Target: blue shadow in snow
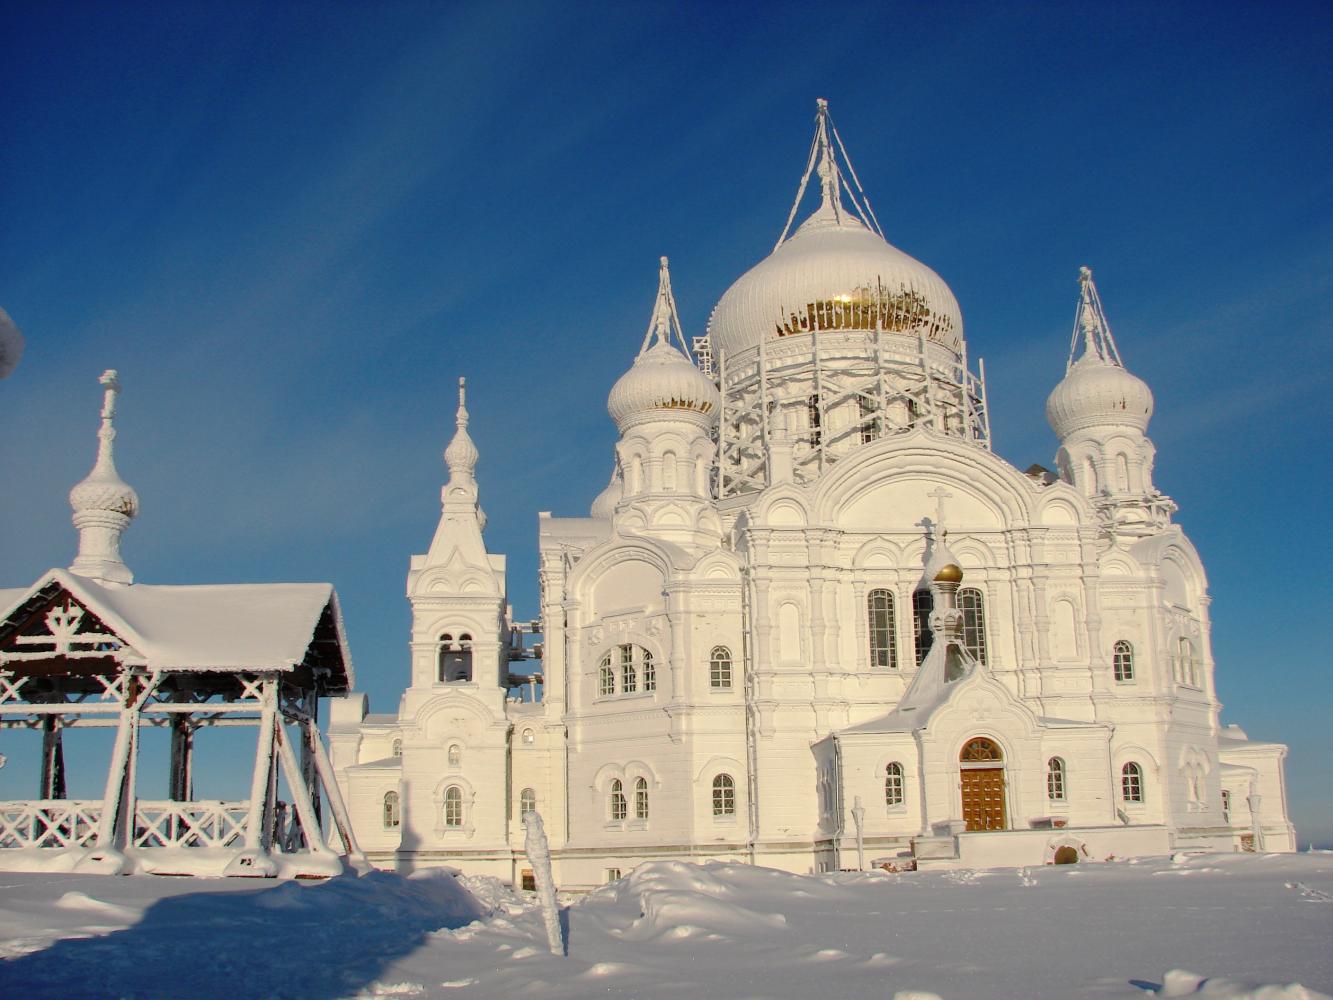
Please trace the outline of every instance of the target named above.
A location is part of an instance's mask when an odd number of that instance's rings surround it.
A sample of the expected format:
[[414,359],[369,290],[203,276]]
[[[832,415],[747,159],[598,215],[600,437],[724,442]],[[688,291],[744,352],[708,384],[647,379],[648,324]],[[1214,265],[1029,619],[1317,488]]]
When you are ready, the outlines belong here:
[[[389,963],[410,953],[433,931],[462,926],[486,915],[486,910],[449,876],[410,881],[394,874],[376,872],[362,877],[346,876],[314,884],[283,883],[243,892],[194,892],[160,899],[149,907],[137,925],[99,937],[60,940],[46,949],[0,963],[0,996],[47,997],[94,997],[303,998],[344,998],[376,980]],[[96,911],[89,911],[84,922],[96,925]]]

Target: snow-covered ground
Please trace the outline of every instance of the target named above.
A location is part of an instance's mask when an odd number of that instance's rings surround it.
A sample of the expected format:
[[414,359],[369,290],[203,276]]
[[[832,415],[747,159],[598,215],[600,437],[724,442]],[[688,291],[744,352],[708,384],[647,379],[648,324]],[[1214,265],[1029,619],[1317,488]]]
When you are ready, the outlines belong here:
[[893,1000],[1068,1000],[1099,997],[1193,996],[1203,1000],[1311,1000],[1333,992],[1333,853],[1292,856],[1212,856],[1015,870],[801,876],[737,865],[654,863],[566,907],[562,913],[569,955],[549,955],[540,913],[492,879],[456,879],[440,872],[409,878],[379,873],[315,883],[62,875],[0,874],[0,997],[507,997],[858,998]]

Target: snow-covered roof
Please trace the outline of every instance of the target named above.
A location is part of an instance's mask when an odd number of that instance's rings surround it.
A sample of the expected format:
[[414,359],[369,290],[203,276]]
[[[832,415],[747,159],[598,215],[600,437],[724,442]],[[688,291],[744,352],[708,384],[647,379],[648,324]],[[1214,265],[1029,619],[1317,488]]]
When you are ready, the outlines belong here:
[[96,615],[109,630],[134,650],[150,670],[245,671],[290,671],[305,663],[332,671],[321,685],[321,693],[341,693],[354,685],[350,654],[347,650],[336,593],[329,583],[208,585],[103,584],[62,569],[53,569],[27,590],[5,590],[5,618],[0,624],[2,630],[20,607],[55,585],[64,589]]

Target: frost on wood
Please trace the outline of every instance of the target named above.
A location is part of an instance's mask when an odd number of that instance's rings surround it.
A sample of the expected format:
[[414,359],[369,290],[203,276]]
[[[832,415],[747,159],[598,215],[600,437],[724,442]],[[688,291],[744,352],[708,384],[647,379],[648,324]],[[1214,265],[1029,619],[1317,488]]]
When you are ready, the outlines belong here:
[[549,947],[552,954],[563,955],[564,948],[548,843],[540,814],[534,810],[524,814],[523,818],[525,829],[525,851],[532,866]]

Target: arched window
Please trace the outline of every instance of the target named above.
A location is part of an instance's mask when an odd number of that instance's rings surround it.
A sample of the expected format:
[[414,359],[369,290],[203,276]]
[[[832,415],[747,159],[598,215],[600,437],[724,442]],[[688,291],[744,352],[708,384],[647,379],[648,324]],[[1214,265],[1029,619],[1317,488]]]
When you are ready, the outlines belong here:
[[649,819],[649,793],[648,784],[645,778],[640,777],[635,780],[635,819],[644,820]]
[[611,648],[605,653],[599,664],[598,692],[600,697],[609,697],[618,694],[634,694],[641,690],[645,692],[654,692],[657,688],[656,668],[652,653],[644,647],[629,642]]
[[1229,790],[1223,789],[1221,792],[1221,805],[1223,818],[1224,822],[1229,824],[1231,819],[1231,794]]
[[610,812],[612,820],[624,820],[627,815],[627,802],[622,783],[618,778],[611,782],[610,799]]
[[1118,682],[1125,682],[1132,681],[1134,677],[1133,646],[1126,640],[1117,640],[1113,648],[1113,672],[1114,680]]
[[986,649],[984,599],[981,591],[976,588],[963,588],[958,591],[957,602],[963,617],[963,644],[970,654],[980,663],[986,663]]
[[1094,462],[1091,457],[1084,460],[1084,469],[1087,482],[1087,490],[1088,494],[1093,495],[1098,492],[1098,487],[1096,467]]
[[1193,687],[1201,687],[1199,660],[1195,644],[1189,637],[1181,636],[1177,639],[1176,646],[1175,669],[1177,682],[1182,685]]
[[466,633],[460,634],[456,644],[449,633],[440,635],[438,660],[439,680],[443,683],[463,683],[472,681],[472,664],[471,635]]
[[919,590],[913,593],[913,625],[916,665],[920,666],[926,657],[933,642],[933,635],[929,626],[930,615],[933,609],[933,596],[929,590]]
[[1122,768],[1121,780],[1122,790],[1122,800],[1127,803],[1142,803],[1144,799],[1143,779],[1141,766],[1135,762],[1128,762]]
[[998,745],[988,738],[978,737],[970,740],[964,746],[960,753],[960,762],[969,763],[1002,762],[1004,756]]
[[530,788],[524,788],[521,792],[519,806],[520,817],[532,812],[536,812],[536,794],[534,789]]
[[714,817],[734,816],[736,810],[735,787],[734,779],[727,773],[716,775],[712,782],[712,809]]
[[637,671],[635,666],[633,653],[634,647],[630,644],[625,644],[620,647],[621,691],[626,694],[637,692]]
[[456,767],[461,764],[461,746],[457,744],[453,744],[449,746],[447,753],[447,761],[449,766]]
[[1117,455],[1116,463],[1117,475],[1117,486],[1119,490],[1128,492],[1130,488],[1129,475],[1129,468],[1127,456],[1122,453]]
[[880,438],[880,422],[877,416],[877,400],[872,396],[862,394],[858,395],[860,424],[860,443],[870,443]]
[[1049,800],[1055,802],[1062,802],[1066,800],[1066,768],[1065,763],[1060,757],[1052,757],[1047,763],[1047,791]]
[[394,739],[391,745],[391,756],[395,758],[401,758],[402,754],[402,739]]
[[886,766],[885,779],[885,801],[887,806],[900,806],[904,800],[904,774],[902,765],[898,762],[891,762]]
[[677,462],[676,455],[672,452],[665,452],[662,457],[661,465],[662,473],[662,488],[664,492],[675,492],[677,488]]
[[895,608],[893,594],[887,589],[871,590],[867,598],[869,626],[870,661],[871,667],[897,668],[896,645]]
[[399,793],[395,791],[390,791],[385,793],[383,800],[383,828],[390,829],[399,827],[401,822]]
[[732,685],[732,657],[729,649],[722,646],[715,646],[710,653],[710,687],[714,689],[730,689]]
[[449,828],[459,828],[463,826],[463,795],[462,790],[459,786],[451,785],[445,791],[443,807],[444,817],[444,827]]
[[535,734],[531,727],[523,730],[521,738],[524,745],[532,745],[535,741]]
[[807,406],[807,418],[810,431],[809,442],[811,446],[819,446],[822,441],[822,422],[820,402],[820,396],[816,393],[808,397]]

